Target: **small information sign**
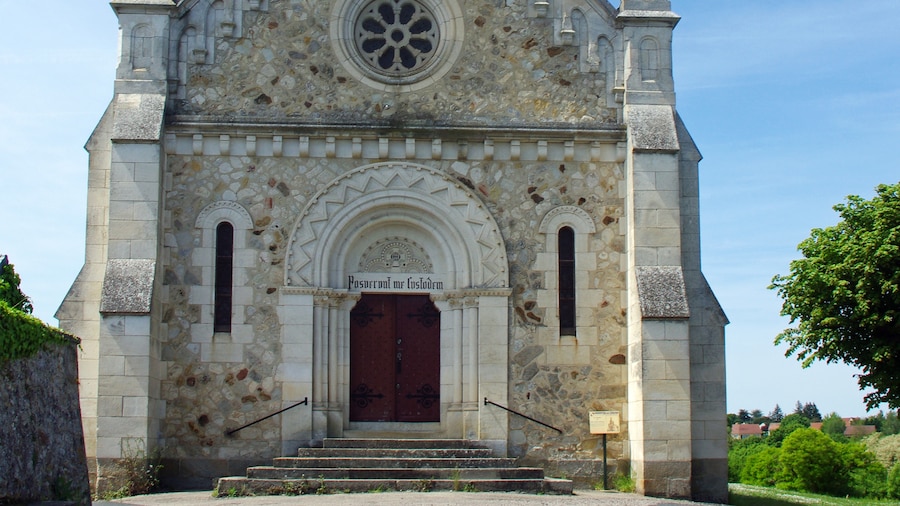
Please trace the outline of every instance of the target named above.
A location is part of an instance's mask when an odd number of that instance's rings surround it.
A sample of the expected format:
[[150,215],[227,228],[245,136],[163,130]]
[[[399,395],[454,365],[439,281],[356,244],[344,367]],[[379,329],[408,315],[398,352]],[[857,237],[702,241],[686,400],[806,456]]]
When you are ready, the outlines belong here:
[[590,434],[618,434],[620,431],[620,413],[617,411],[591,411],[589,414]]

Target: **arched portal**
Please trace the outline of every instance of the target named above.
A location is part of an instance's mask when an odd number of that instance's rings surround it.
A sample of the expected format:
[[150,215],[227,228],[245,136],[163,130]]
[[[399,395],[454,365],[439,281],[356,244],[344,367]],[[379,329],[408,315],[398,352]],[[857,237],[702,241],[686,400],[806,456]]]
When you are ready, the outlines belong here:
[[[309,420],[294,420],[285,425],[286,449],[299,442],[343,435],[345,431],[419,431],[442,437],[457,437],[481,440],[505,450],[507,429],[505,416],[483,412],[479,400],[485,396],[505,401],[507,396],[508,268],[505,246],[497,224],[478,197],[457,180],[440,171],[425,166],[402,162],[388,162],[363,166],[335,179],[309,201],[290,236],[281,301],[284,391],[286,404],[309,397],[314,405]],[[376,424],[349,414],[352,398],[350,338],[352,310],[363,295],[375,293],[399,296],[427,295],[440,313],[439,399],[441,415],[428,423],[393,422]]]

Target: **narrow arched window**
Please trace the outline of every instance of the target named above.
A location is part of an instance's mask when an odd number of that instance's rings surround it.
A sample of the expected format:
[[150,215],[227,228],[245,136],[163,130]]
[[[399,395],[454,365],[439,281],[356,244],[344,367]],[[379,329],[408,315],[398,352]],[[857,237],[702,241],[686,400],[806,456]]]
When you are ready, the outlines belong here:
[[229,222],[221,222],[216,229],[215,287],[214,312],[214,332],[231,332],[232,314],[233,268],[234,242],[234,228]]
[[151,67],[153,54],[153,34],[150,28],[146,26],[139,26],[133,31],[132,36],[131,50],[132,60],[132,65],[133,69],[147,69]]
[[558,233],[558,292],[559,314],[560,335],[576,335],[576,330],[575,316],[576,312],[575,287],[575,237],[574,230],[569,227],[562,227]]
[[656,41],[652,39],[646,39],[641,43],[640,50],[640,62],[642,81],[654,81],[658,79],[659,63],[659,47]]

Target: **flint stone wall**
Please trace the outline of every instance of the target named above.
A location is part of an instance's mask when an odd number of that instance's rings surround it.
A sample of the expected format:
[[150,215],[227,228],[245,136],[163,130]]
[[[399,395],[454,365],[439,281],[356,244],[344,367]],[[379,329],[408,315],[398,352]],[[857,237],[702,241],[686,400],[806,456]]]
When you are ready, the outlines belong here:
[[604,72],[580,73],[578,47],[554,45],[552,19],[527,17],[527,2],[461,1],[465,31],[463,50],[448,73],[436,83],[418,91],[375,90],[352,76],[340,63],[331,41],[329,24],[334,2],[298,1],[271,1],[268,12],[246,12],[243,37],[217,40],[214,65],[189,65],[184,95],[174,102],[176,115],[238,118],[242,121],[281,119],[327,123],[402,125],[522,125],[538,123],[593,128],[617,125],[617,109],[607,107],[608,77]]
[[90,489],[79,401],[76,347],[74,343],[66,346],[49,346],[32,357],[0,364],[0,421],[0,503],[54,500],[67,500],[90,505]]

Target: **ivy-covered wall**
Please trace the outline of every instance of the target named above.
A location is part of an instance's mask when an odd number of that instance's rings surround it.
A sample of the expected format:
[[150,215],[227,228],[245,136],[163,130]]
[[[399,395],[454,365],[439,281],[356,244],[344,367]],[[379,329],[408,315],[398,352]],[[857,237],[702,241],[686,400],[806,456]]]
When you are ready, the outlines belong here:
[[30,311],[30,301],[19,289],[19,278],[3,256],[0,263],[0,407],[0,504],[55,500],[72,501],[81,504],[90,504],[90,491],[78,391],[77,351],[78,339],[45,324],[22,309]]

